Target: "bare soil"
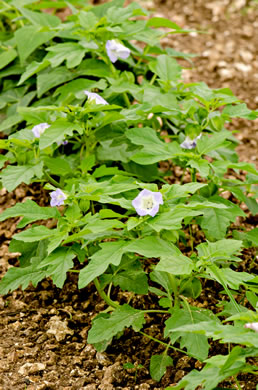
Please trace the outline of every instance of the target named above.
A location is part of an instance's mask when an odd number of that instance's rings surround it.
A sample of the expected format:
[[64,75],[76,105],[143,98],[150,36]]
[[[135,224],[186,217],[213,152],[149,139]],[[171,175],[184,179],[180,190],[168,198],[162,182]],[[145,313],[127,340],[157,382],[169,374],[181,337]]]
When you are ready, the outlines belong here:
[[[19,290],[0,298],[0,390],[149,390],[161,390],[176,383],[193,368],[201,369],[201,363],[177,351],[172,351],[170,355],[173,359],[175,365],[169,368],[166,374],[159,383],[152,380],[149,373],[149,362],[151,355],[163,352],[163,347],[147,338],[128,329],[119,339],[115,339],[105,353],[97,353],[93,346],[87,344],[87,334],[94,316],[105,308],[93,285],[81,290],[77,289],[77,275],[69,274],[63,290],[54,287],[51,280],[45,280],[36,287],[30,286],[24,291]],[[228,87],[251,108],[256,108],[258,101],[255,89],[258,77],[257,46],[255,40],[258,24],[257,9],[254,2],[242,0],[174,0],[152,3],[144,1],[143,5],[153,9],[155,16],[166,16],[183,27],[190,27],[205,33],[197,35],[174,36],[163,43],[173,47],[177,50],[199,54],[193,60],[195,68],[183,70],[185,81],[204,81],[212,88]],[[257,132],[258,122],[250,122],[242,120],[236,120],[231,124],[232,128],[239,130],[238,138],[241,143],[238,148],[242,160],[258,164],[258,137]],[[11,193],[1,190],[0,211],[28,197],[41,205],[49,204],[48,194],[36,185],[29,186],[22,185]],[[3,275],[9,267],[17,265],[17,254],[8,253],[8,246],[12,236],[16,231],[17,218],[0,223],[0,274]],[[200,298],[194,304],[216,310],[216,304],[225,297],[220,293],[220,287],[210,282],[206,282]],[[162,330],[165,319],[162,315],[150,315],[147,319],[144,332],[162,341]],[[153,308],[156,304],[156,298],[151,295],[147,297],[135,296],[131,302],[136,308]],[[241,270],[255,273],[254,250],[245,250]],[[256,381],[255,376],[242,374],[238,377],[241,387],[246,390],[256,390]],[[223,345],[212,343],[211,354],[227,353]],[[234,390],[236,386],[232,378],[220,385]],[[129,297],[124,293],[118,293],[117,299],[125,303]],[[126,362],[134,363],[135,369],[122,368]],[[256,223],[253,218],[250,223]]]

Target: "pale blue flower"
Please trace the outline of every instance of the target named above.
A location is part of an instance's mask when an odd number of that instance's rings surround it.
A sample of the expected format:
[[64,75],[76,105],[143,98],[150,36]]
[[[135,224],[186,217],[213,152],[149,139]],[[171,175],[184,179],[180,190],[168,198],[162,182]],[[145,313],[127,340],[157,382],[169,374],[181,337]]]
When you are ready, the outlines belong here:
[[32,131],[35,137],[36,138],[40,138],[40,137],[50,125],[47,123],[41,123],[37,125],[32,128]]
[[109,103],[99,95],[96,93],[87,91],[86,89],[84,92],[87,95],[88,99],[89,102],[92,102],[96,104],[108,105]]
[[130,49],[129,49],[123,45],[118,41],[114,39],[112,40],[108,40],[106,43],[106,49],[108,56],[112,63],[115,63],[119,57],[120,58],[125,59],[129,57],[130,53]]
[[132,204],[136,211],[138,215],[143,216],[147,215],[151,215],[153,217],[156,215],[159,210],[159,206],[164,203],[163,202],[162,195],[160,192],[153,192],[149,190],[145,189],[139,193],[139,194],[132,202]]
[[51,200],[50,203],[51,207],[60,206],[64,204],[64,200],[67,199],[67,196],[63,193],[61,189],[58,188],[58,189],[50,193]]
[[251,323],[246,323],[244,327],[247,328],[254,330],[256,332],[258,332],[258,322],[255,322]]
[[200,134],[200,135],[193,139],[192,139],[188,136],[186,136],[185,140],[180,144],[181,148],[188,149],[193,149],[195,148],[197,144],[197,140],[201,138],[202,134]]

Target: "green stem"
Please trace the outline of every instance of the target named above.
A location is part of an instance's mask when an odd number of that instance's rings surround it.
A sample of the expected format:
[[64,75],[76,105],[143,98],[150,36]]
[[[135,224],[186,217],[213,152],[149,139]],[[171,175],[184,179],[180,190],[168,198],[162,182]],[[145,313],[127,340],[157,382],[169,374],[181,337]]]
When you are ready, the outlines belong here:
[[218,282],[222,285],[227,294],[230,299],[230,300],[238,313],[241,313],[241,311],[231,292],[230,291],[227,286],[220,274],[220,270],[214,265],[210,266],[209,267],[216,277]]
[[62,187],[60,183],[59,183],[54,179],[44,170],[43,171],[44,173],[49,182],[55,186],[59,188]]
[[191,180],[192,182],[196,182],[196,170],[197,169],[193,168],[191,170]]
[[131,104],[127,94],[125,91],[123,94],[123,98],[128,109],[129,107],[130,109]]
[[152,78],[150,82],[150,86],[151,84],[152,86],[155,81],[157,77],[157,74],[153,74]]
[[242,388],[236,376],[233,376],[235,382],[237,386],[238,390],[242,390]]
[[160,343],[160,344],[165,346],[166,348],[170,348],[175,350],[192,357],[196,359],[196,357],[195,357],[189,353],[181,349],[168,344],[169,343],[162,342],[162,341],[151,336],[145,333],[146,332],[139,331],[139,333],[145,336],[153,341]]
[[104,291],[104,290],[101,289],[100,284],[98,278],[95,278],[94,281],[95,286],[101,298],[110,306],[114,308],[116,308],[120,306],[118,303],[112,300],[108,297]]
[[143,310],[144,313],[163,313],[168,314],[168,311],[164,310],[160,310],[156,309],[158,310],[152,309],[153,310],[149,309],[151,310]]
[[171,274],[168,274],[170,280],[170,284],[174,295],[174,307],[178,307],[179,306],[178,297],[178,288],[175,276]]

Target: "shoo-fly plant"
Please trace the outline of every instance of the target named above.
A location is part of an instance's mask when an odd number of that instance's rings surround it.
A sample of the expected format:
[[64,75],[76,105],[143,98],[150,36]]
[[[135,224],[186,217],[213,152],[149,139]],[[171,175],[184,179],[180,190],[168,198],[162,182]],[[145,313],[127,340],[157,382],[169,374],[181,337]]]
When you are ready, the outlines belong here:
[[[105,303],[105,310],[95,317],[87,339],[99,351],[105,350],[127,327],[160,344],[163,352],[150,357],[149,368],[151,377],[158,382],[173,363],[174,350],[201,362],[203,369],[190,371],[173,389],[214,389],[228,377],[237,383],[239,373],[255,374],[257,367],[248,359],[258,354],[257,276],[253,272],[243,272],[239,266],[247,250],[254,256],[252,247],[258,246],[258,228],[244,230],[245,217],[257,214],[258,173],[254,165],[239,161],[235,148],[238,142],[226,125],[235,117],[251,120],[257,118],[257,112],[249,109],[228,88],[212,89],[202,82],[185,85],[181,77],[182,69],[176,59],[178,55],[191,62],[191,55],[176,52],[160,44],[165,36],[189,32],[168,19],[152,16],[135,2],[124,8],[122,0],[116,0],[97,6],[83,6],[81,1],[68,2],[71,12],[66,21],[38,10],[39,2],[6,0],[0,7],[4,21],[1,25],[0,74],[2,90],[0,97],[3,120],[0,127],[5,136],[1,141],[1,184],[10,192],[22,183],[37,183],[49,191],[49,203],[42,207],[29,199],[3,211],[0,220],[21,216],[17,226],[21,231],[13,236],[9,251],[21,253],[20,267],[10,267],[0,283],[0,293],[5,294],[20,287],[24,289],[31,283],[35,286],[48,276],[58,288],[62,288],[69,272],[79,273],[78,288],[83,288],[92,283]],[[149,332],[145,325],[147,316],[163,316],[164,331],[162,340]],[[216,306],[202,307],[201,296],[207,293],[207,284],[218,290]],[[138,294],[154,300],[150,308],[147,303],[144,309],[137,305]],[[216,355],[211,346],[215,343],[226,344],[227,352]],[[169,170],[178,166],[182,172],[180,185]],[[49,229],[41,221],[56,220],[55,228]],[[239,180],[238,171],[245,172],[245,180]],[[231,194],[228,200],[222,196],[225,190]],[[244,223],[242,227],[235,225],[237,219]],[[33,35],[32,45],[26,44]]]

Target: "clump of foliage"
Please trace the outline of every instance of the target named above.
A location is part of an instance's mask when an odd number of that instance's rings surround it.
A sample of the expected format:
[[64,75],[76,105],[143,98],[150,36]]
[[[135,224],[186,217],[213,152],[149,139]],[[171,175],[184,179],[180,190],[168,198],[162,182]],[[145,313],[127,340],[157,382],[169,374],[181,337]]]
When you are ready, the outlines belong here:
[[[257,275],[237,271],[242,249],[258,245],[258,229],[240,232],[232,227],[237,217],[245,218],[246,214],[239,205],[244,202],[252,215],[257,213],[258,173],[253,165],[239,161],[235,148],[238,143],[232,132],[226,129],[225,124],[235,117],[255,119],[257,114],[236,98],[228,88],[211,90],[204,82],[185,84],[181,79],[182,68],[175,58],[191,61],[191,56],[162,46],[160,42],[167,35],[189,32],[168,19],[151,16],[136,2],[123,8],[123,1],[117,0],[95,7],[82,5],[81,1],[57,2],[56,7],[69,6],[71,14],[64,23],[55,15],[42,12],[43,4],[30,0],[7,0],[1,4],[1,31],[0,74],[2,90],[0,101],[3,119],[0,129],[7,136],[0,141],[0,146],[5,152],[0,156],[2,185],[10,192],[22,183],[41,183],[50,193],[50,207],[41,207],[29,199],[3,211],[0,220],[22,216],[17,228],[30,227],[13,236],[9,251],[20,252],[20,267],[11,267],[0,283],[0,293],[4,294],[19,287],[26,288],[30,282],[35,286],[44,278],[51,277],[57,287],[62,288],[68,272],[74,272],[74,260],[80,262],[78,287],[83,288],[92,282],[109,308],[94,319],[87,341],[102,352],[127,326],[144,334],[145,313],[162,313],[166,318],[164,332],[164,354],[151,356],[150,373],[153,379],[160,381],[168,366],[173,364],[172,354],[174,347],[206,364],[201,371],[191,371],[173,389],[193,390],[202,385],[205,390],[213,389],[225,379],[243,372],[254,372],[258,368],[247,363],[246,358],[258,355]],[[220,303],[223,308],[219,315],[196,306],[205,280],[217,281],[228,298]],[[112,299],[114,288],[140,295],[155,294],[159,299],[155,310],[140,310]],[[170,184],[164,179],[171,174],[159,168],[162,160],[182,169],[181,184]],[[211,339],[231,345],[229,353],[208,358]],[[226,177],[229,169],[246,171],[245,181]],[[33,222],[56,219],[56,227],[51,229]],[[196,246],[193,230],[202,233],[203,241]],[[231,192],[236,202],[222,198],[223,191]],[[151,269],[146,266],[146,258],[154,260]],[[192,181],[185,184],[185,175],[190,172]],[[245,298],[249,303],[248,308],[241,304]],[[44,1],[45,8],[51,4]]]

